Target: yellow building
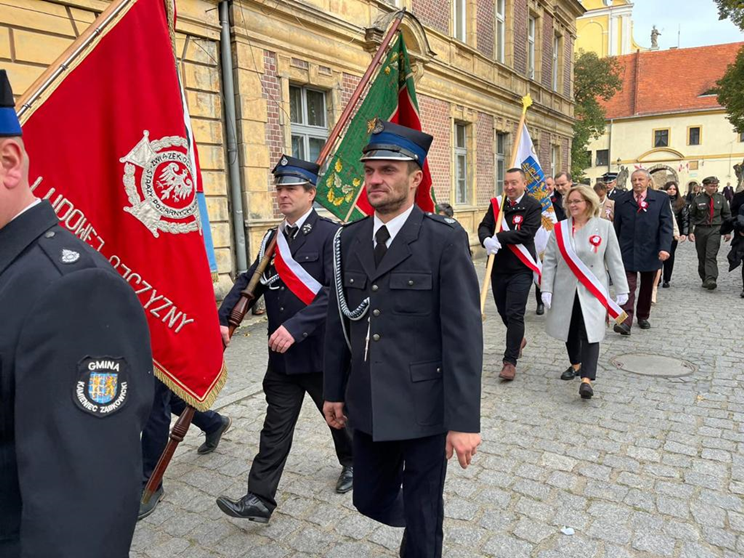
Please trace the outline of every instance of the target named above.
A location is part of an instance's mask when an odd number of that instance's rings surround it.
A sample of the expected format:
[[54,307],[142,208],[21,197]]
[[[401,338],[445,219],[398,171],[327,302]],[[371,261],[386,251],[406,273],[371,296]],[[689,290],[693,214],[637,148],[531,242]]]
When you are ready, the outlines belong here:
[[607,171],[618,172],[623,166],[630,172],[639,167],[650,169],[657,188],[669,180],[677,181],[685,193],[690,180],[700,182],[706,176],[715,175],[720,179],[722,188],[728,182],[736,186],[736,177],[732,166],[744,159],[744,135],[735,133],[716,97],[711,91],[744,43],[731,44],[631,54],[617,58],[622,68],[623,87],[605,106],[607,121],[606,134],[589,145],[593,166],[585,172],[592,183]]
[[[437,199],[450,202],[475,245],[478,225],[492,196],[499,192],[521,111],[521,97],[530,92],[534,102],[527,122],[546,175],[568,168],[573,118],[572,76],[576,18],[585,12],[578,0],[289,0],[269,3],[257,0],[178,0],[178,53],[200,157],[220,274],[219,294],[232,284],[231,278],[254,258],[265,230],[279,222],[270,171],[284,152],[314,160],[378,47],[393,12],[404,7],[410,12],[401,25],[412,58],[423,128],[435,136],[429,159]],[[6,69],[19,96],[109,4],[103,0],[5,0],[0,15],[0,66]],[[235,118],[230,115],[232,104],[224,99],[235,99]]]
[[646,50],[635,43],[633,36],[633,26],[632,15],[633,3],[628,0],[581,0],[582,4],[587,11],[583,16],[579,17],[576,23],[577,29],[576,51],[594,52],[601,57],[622,55],[629,54],[638,50]]

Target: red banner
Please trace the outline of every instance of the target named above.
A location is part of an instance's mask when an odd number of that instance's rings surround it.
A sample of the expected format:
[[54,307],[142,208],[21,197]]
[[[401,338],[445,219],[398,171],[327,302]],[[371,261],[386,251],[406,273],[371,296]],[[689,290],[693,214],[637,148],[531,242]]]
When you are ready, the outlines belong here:
[[36,196],[50,200],[61,223],[104,255],[134,289],[148,316],[156,375],[191,405],[203,410],[212,405],[226,378],[217,312],[196,197],[199,179],[174,51],[174,7],[171,0],[122,0],[114,3],[91,26],[100,28],[98,35],[85,33],[20,100],[18,107],[31,166],[30,178]]

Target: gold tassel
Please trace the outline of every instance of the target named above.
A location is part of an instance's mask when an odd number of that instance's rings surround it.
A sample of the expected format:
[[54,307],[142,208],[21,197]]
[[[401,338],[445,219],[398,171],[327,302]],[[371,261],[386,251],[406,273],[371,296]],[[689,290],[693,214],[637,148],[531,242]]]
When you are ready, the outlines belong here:
[[184,390],[184,388],[175,382],[168,376],[156,365],[154,365],[154,371],[157,378],[189,405],[193,406],[199,411],[207,411],[212,407],[225,384],[228,377],[228,373],[226,364],[223,359],[222,367],[218,379],[204,400],[199,400],[192,394]]

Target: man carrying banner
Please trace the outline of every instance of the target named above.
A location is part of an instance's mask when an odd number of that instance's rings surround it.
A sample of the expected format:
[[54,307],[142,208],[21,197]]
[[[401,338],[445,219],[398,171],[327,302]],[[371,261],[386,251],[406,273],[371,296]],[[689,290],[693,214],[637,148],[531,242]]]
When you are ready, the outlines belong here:
[[[527,181],[524,171],[520,168],[513,168],[506,171],[504,181],[505,198],[494,198],[478,229],[479,239],[489,255],[495,255],[491,278],[496,306],[504,324],[507,328],[506,347],[503,358],[503,368],[498,376],[509,382],[515,378],[517,362],[526,346],[524,316],[532,280],[540,273],[536,255],[535,236],[541,226],[542,207],[540,202],[526,193]],[[503,219],[501,232],[494,234],[499,219]]]
[[467,234],[454,219],[423,212],[414,203],[432,136],[410,128],[378,120],[363,154],[366,190],[375,215],[346,225],[334,240],[335,289],[328,313],[325,359],[324,410],[328,423],[335,428],[345,428],[347,411],[354,434],[354,505],[363,515],[390,526],[405,527],[400,557],[442,557],[443,525],[443,490],[447,461],[456,451],[461,467],[468,467],[480,442],[480,393],[483,344],[476,273],[469,255]]
[[0,70],[0,307],[3,311],[0,326],[0,556],[4,558],[83,557],[127,558],[134,530],[141,487],[140,434],[148,415],[153,396],[152,356],[145,313],[132,289],[100,254],[61,226],[50,203],[35,198],[29,186],[29,163],[5,70]]
[[[329,286],[332,282],[332,239],[338,227],[335,223],[318,215],[313,208],[319,169],[318,165],[284,155],[273,171],[275,180],[279,210],[286,217],[277,229],[272,229],[265,235],[259,255],[249,270],[238,277],[232,289],[223,302],[219,314],[224,344],[229,345],[228,317],[263,257],[266,246],[277,235],[275,259],[268,273],[263,276],[255,294],[257,299],[264,295],[269,323],[269,362],[263,385],[268,407],[261,435],[259,452],[254,459],[249,476],[247,494],[236,501],[221,495],[217,500],[218,507],[227,515],[267,524],[277,505],[275,495],[291,447],[294,430],[306,392],[322,412],[323,401],[323,352]],[[331,429],[336,451],[342,469],[335,491],[344,494],[352,489],[353,476],[351,435],[347,429]],[[334,337],[335,346],[342,344],[341,337]]]

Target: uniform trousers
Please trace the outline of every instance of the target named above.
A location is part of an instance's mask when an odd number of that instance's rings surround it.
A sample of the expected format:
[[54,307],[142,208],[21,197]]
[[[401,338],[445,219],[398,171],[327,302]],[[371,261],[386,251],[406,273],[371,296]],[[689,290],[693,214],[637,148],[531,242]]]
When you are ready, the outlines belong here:
[[442,554],[443,530],[443,493],[447,464],[445,449],[446,443],[446,433],[410,440],[375,442],[369,434],[354,430],[354,480],[353,503],[360,513],[381,523],[394,527],[406,527],[406,544],[403,558],[440,558]]
[[695,227],[695,244],[698,257],[698,272],[702,281],[711,280],[717,280],[718,276],[717,256],[720,248],[721,240],[720,226],[703,226],[699,225]]
[[[275,497],[284,467],[291,448],[295,428],[302,406],[305,394],[308,393],[322,415],[323,399],[323,372],[289,375],[277,372],[269,368],[263,380],[263,388],[268,406],[264,423],[260,436],[259,452],[254,458],[249,475],[248,491],[256,496],[273,512],[277,505]],[[337,456],[342,466],[351,466],[353,452],[351,436],[348,428],[339,430],[330,427]]]
[[580,374],[582,378],[587,378],[593,381],[596,379],[596,373],[599,354],[599,342],[591,343],[588,340],[587,333],[579,298],[577,293],[574,300],[566,347],[570,362],[573,365],[581,364]]
[[504,324],[507,328],[506,341],[506,349],[504,354],[503,361],[516,365],[525,331],[524,316],[531,286],[533,282],[533,275],[530,271],[511,274],[492,274],[492,280],[494,297],[498,312]]
[[[638,272],[634,271],[626,271],[626,276],[629,287],[629,295],[627,303],[622,307],[628,316],[624,323],[630,327],[632,326],[633,316],[637,313],[638,320],[650,318],[652,294],[657,271],[655,270]],[[640,288],[638,294],[638,300],[636,306],[636,289],[638,285],[638,275],[640,275]]]
[[[143,485],[147,484],[167,444],[170,430],[171,414],[180,416],[186,406],[185,402],[171,391],[162,381],[156,380],[155,384],[153,406],[141,439],[143,463]],[[222,421],[222,416],[213,411],[200,412],[196,411],[191,422],[207,434],[211,434],[220,428]]]

